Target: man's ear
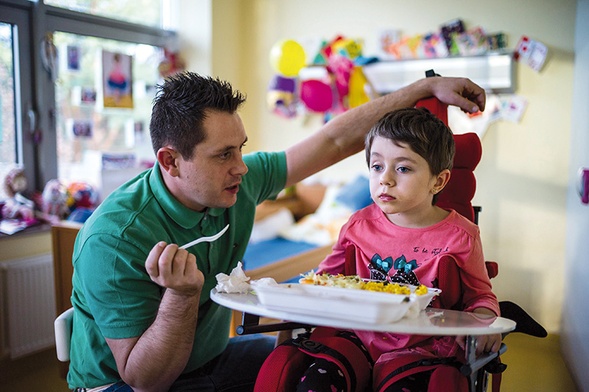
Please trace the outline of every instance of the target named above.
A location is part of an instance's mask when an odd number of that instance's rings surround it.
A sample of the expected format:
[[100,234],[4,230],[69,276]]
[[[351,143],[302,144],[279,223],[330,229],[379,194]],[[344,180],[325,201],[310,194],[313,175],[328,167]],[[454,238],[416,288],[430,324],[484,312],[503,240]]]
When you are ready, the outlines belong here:
[[172,176],[178,176],[179,172],[178,163],[178,159],[182,159],[180,154],[177,151],[170,147],[161,147],[157,152],[156,157],[159,164],[162,169]]

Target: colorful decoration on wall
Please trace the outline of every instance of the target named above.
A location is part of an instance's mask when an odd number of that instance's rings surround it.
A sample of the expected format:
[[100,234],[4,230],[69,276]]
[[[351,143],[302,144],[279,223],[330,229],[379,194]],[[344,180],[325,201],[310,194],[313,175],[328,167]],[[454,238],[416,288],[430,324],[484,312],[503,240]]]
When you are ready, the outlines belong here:
[[275,113],[286,118],[291,118],[296,116],[297,111],[296,84],[297,82],[295,78],[290,78],[279,75],[274,75],[269,84],[267,98],[268,107]]
[[313,112],[328,112],[333,106],[333,98],[332,87],[327,83],[325,81],[313,79],[309,79],[301,82],[301,90],[300,95],[301,101],[305,104],[306,108]]
[[[270,64],[277,73],[270,82],[267,95],[268,106],[276,114],[290,118],[294,117],[300,112],[320,113],[324,115],[326,120],[353,107],[368,101],[373,91],[362,71],[361,65],[366,64],[373,60],[362,57],[362,46],[358,41],[341,36],[337,36],[330,41],[323,40],[317,53],[305,53],[303,46],[291,39],[279,41],[272,48],[270,54]],[[307,59],[313,59],[311,64],[306,63]]]
[[306,64],[306,57],[304,49],[299,43],[290,39],[277,42],[272,48],[270,54],[270,63],[276,72],[283,76],[292,78],[297,76],[299,72]]
[[383,30],[380,35],[380,48],[384,58],[396,60],[406,59],[439,58],[451,56],[468,56],[479,55],[494,51],[506,50],[507,44],[507,37],[503,32],[488,33],[480,26],[475,26],[467,29],[462,19],[455,19],[442,24],[437,30],[422,34],[404,36],[400,30],[392,29]]

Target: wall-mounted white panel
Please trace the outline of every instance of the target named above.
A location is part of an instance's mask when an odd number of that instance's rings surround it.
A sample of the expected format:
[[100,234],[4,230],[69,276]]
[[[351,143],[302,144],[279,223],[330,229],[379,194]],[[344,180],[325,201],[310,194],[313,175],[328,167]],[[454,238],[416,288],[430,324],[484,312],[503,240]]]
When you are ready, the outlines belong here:
[[498,93],[515,93],[515,63],[512,52],[503,54],[489,54],[480,56],[439,58],[390,61],[381,61],[364,66],[364,73],[376,91],[381,94],[394,91],[424,77],[426,71],[432,69],[439,75],[449,77],[467,77],[489,92]]

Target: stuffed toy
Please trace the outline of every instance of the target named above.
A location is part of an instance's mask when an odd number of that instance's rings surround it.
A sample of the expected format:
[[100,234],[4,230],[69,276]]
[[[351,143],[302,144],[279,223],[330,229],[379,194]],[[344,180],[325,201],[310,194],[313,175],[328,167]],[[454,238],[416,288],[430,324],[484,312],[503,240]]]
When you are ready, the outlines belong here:
[[27,189],[27,181],[24,170],[19,167],[11,170],[4,179],[4,189],[8,198],[2,207],[2,215],[3,219],[19,219],[25,221],[34,221],[34,202],[21,195]]
[[69,211],[67,205],[67,201],[68,197],[67,190],[58,179],[52,179],[47,182],[42,194],[42,211],[46,219],[50,221],[63,219]]

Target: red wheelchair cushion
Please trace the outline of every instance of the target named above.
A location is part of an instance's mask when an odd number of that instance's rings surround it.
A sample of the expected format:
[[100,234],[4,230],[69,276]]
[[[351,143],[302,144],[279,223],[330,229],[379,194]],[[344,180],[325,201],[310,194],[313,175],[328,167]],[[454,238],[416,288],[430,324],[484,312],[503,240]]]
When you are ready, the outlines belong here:
[[[474,196],[476,188],[476,180],[473,172],[480,161],[482,156],[482,147],[480,139],[475,133],[467,133],[465,134],[454,134],[455,145],[456,149],[451,177],[448,183],[442,192],[438,195],[437,205],[446,209],[450,208],[455,210],[462,215],[474,222],[475,216],[471,201]],[[440,101],[436,97],[420,100],[415,107],[424,107],[439,118],[448,126],[448,106]]]
[[474,133],[467,133],[465,134],[455,134],[454,137],[456,149],[454,164],[449,182],[438,197],[437,205],[443,208],[452,208],[462,215],[474,222],[474,211],[471,202],[476,190],[476,179],[474,174],[474,170],[480,161],[482,154],[482,146],[479,137]]
[[[257,376],[254,392],[294,392],[301,376],[310,365],[314,357],[326,359],[336,364],[345,376],[348,389],[353,392],[364,392],[370,383],[370,366],[363,352],[352,342],[342,337],[337,336],[338,329],[326,327],[316,327],[307,341],[324,346],[325,349],[314,351],[304,344],[299,347],[288,341],[277,347],[265,361]],[[342,356],[345,362],[341,362]]]

